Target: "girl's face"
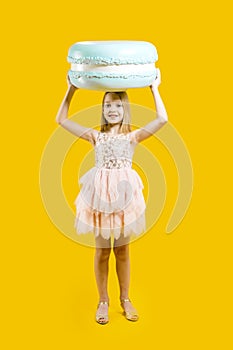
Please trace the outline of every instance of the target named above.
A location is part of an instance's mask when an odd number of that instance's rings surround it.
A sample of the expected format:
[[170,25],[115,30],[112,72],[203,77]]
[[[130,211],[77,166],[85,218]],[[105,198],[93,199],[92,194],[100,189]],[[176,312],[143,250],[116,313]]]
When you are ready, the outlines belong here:
[[103,113],[106,120],[109,124],[115,124],[120,123],[123,119],[124,115],[124,111],[123,107],[122,102],[117,94],[113,93],[108,93],[105,97],[103,109]]

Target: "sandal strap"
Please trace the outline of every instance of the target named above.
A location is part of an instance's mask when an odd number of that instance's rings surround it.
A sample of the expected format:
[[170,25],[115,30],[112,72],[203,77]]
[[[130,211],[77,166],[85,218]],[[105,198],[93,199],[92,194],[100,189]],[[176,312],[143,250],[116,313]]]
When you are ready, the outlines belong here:
[[121,299],[121,301],[120,299],[121,303],[130,302],[132,301],[128,298],[125,299]]
[[96,318],[99,319],[101,318],[108,319],[108,314],[104,314],[100,313],[97,312],[96,314]]
[[107,301],[100,301],[97,306],[98,307],[101,305],[108,305],[109,307],[109,302]]

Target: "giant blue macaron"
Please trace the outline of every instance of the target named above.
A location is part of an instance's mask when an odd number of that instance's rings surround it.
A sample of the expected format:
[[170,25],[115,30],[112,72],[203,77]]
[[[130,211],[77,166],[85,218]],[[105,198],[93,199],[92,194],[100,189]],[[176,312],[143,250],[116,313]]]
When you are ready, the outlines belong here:
[[89,41],[77,42],[70,47],[67,60],[72,65],[68,73],[71,83],[76,87],[90,90],[111,91],[124,91],[130,88],[139,88],[149,86],[153,82],[156,77],[156,70],[155,63],[158,59],[157,50],[153,44],[145,41],[139,41],[116,40],[112,41]]

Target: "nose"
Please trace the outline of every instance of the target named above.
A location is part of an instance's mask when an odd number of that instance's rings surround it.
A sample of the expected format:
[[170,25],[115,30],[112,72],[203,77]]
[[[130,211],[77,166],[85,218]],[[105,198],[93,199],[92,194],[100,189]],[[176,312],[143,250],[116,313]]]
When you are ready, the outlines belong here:
[[110,113],[116,113],[116,109],[114,108],[110,108]]

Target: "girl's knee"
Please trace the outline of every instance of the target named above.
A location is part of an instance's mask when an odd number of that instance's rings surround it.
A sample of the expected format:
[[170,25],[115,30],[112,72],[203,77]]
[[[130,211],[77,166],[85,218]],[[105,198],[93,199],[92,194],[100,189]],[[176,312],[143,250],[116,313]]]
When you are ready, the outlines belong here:
[[96,257],[100,260],[105,260],[109,259],[110,254],[111,252],[111,248],[96,248],[96,253],[95,251]]
[[123,259],[128,258],[129,254],[129,245],[127,244],[128,245],[116,246],[113,248],[116,259],[117,258]]

